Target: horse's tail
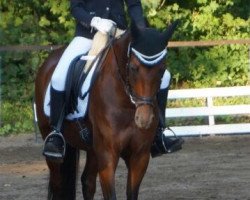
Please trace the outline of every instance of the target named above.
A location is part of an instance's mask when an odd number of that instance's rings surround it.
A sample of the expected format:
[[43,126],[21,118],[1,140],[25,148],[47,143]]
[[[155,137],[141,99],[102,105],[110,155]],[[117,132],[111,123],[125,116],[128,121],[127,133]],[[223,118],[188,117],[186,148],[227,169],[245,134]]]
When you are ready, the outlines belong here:
[[[79,150],[67,144],[66,149],[64,161],[61,165],[60,168],[60,174],[62,179],[61,190],[63,194],[59,195],[64,199],[72,199],[72,200],[76,199],[76,184],[78,171],[79,159]],[[48,195],[48,200],[54,199],[53,189],[51,188],[51,184],[49,184]]]

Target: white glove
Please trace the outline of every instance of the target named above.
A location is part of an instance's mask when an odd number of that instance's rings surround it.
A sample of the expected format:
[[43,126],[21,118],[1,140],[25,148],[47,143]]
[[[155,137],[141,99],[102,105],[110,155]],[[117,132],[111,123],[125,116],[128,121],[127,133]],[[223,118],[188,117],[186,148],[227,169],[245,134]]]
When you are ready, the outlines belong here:
[[115,24],[116,26],[116,23],[111,20],[107,19],[105,19],[98,17],[93,17],[91,21],[90,25],[97,30],[105,34],[110,32],[112,29]]

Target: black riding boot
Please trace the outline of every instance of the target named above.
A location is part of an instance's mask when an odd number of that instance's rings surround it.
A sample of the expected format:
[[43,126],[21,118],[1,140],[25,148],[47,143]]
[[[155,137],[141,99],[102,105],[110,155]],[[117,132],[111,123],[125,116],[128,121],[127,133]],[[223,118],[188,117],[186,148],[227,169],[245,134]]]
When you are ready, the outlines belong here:
[[168,92],[168,88],[164,89],[162,89],[158,92],[157,96],[159,109],[159,118],[160,116],[159,124],[157,130],[157,131],[153,144],[151,148],[151,155],[152,157],[156,157],[162,155],[162,154],[171,153],[180,150],[184,141],[182,138],[174,136],[172,137],[168,137],[164,135],[165,125],[165,112],[167,100]]
[[52,88],[51,86],[50,93],[51,91],[50,110],[50,124],[53,129],[53,130],[46,138],[44,144],[43,155],[47,158],[54,161],[61,162],[63,159],[65,154],[65,150],[66,146],[64,138],[61,132],[62,130],[62,124],[65,114],[65,92],[63,91],[58,91]]

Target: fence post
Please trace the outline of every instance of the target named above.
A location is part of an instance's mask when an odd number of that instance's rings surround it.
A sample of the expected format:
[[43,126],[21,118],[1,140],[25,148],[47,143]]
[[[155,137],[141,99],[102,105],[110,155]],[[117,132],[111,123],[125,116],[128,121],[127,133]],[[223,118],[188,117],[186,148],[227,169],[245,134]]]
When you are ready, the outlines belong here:
[[[206,98],[207,107],[209,108],[213,107],[213,97],[209,96]],[[209,123],[210,127],[211,125],[215,125],[215,122],[214,115],[209,115],[208,118]]]
[[39,131],[37,125],[38,127],[38,121],[36,109],[36,104],[34,100],[33,100],[32,104],[33,116],[34,129],[35,135],[35,142],[38,143],[38,137]]

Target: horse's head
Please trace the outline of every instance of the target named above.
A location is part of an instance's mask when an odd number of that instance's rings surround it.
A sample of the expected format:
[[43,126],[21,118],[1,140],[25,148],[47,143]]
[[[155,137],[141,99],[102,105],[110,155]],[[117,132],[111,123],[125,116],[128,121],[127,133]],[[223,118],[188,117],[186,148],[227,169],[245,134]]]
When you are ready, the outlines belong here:
[[155,111],[154,107],[157,105],[156,96],[158,91],[160,87],[162,77],[165,70],[165,63],[167,52],[166,48],[168,41],[171,37],[176,27],[177,23],[175,22],[167,28],[165,32],[160,32],[155,29],[151,28],[139,28],[132,24],[131,30],[131,34],[132,38],[131,43],[128,50],[129,59],[127,67],[127,80],[131,101],[136,105],[135,122],[139,128],[148,129],[153,121],[155,117]]

